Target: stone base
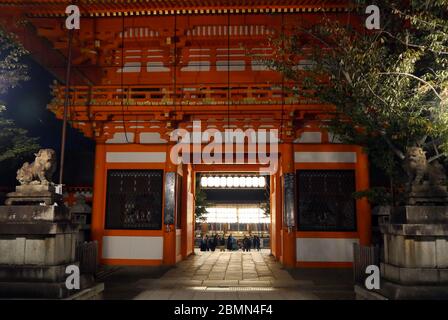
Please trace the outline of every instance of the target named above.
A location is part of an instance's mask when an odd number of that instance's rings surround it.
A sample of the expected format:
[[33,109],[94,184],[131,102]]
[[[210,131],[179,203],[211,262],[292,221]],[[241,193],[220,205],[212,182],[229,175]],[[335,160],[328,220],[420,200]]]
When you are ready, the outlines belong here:
[[382,279],[380,284],[381,288],[380,290],[376,291],[380,295],[392,300],[448,300],[448,285],[440,286],[409,286],[398,284],[392,282],[386,281]]
[[448,203],[448,192],[446,186],[437,185],[421,184],[423,185],[413,186],[412,187],[407,198],[407,202],[411,205],[423,205],[427,204],[444,205]]
[[[21,265],[54,266],[64,264],[72,264],[75,260],[75,253],[77,236],[77,232],[67,232],[69,233],[45,234],[37,234],[29,233],[28,235],[24,234],[14,235],[5,235],[0,233],[0,264],[7,265]],[[6,226],[0,223],[0,232],[4,226],[6,230]],[[31,229],[25,227],[25,231]],[[35,231],[33,227],[30,231]]]
[[[376,292],[390,299],[448,299],[448,206],[422,205],[418,206],[407,206],[394,208],[389,221],[383,220],[379,225],[384,238],[384,260],[381,264],[381,289]],[[432,196],[437,197],[446,193],[446,188],[441,188]],[[423,190],[413,190],[414,196],[421,191],[423,195]]]
[[104,288],[105,288],[104,283],[97,283],[99,284],[94,284],[92,287],[85,289],[66,298],[63,300],[102,300],[103,296]]
[[52,185],[22,185],[16,187],[16,191],[7,194],[7,198],[5,202],[6,206],[17,205],[38,205],[42,203],[49,206],[55,203],[63,204],[63,196],[59,194],[55,193],[55,187]]
[[67,221],[71,220],[70,212],[66,207],[62,206],[56,206],[52,205],[48,206],[26,205],[19,205],[15,206],[0,206],[0,223],[25,222],[30,222],[45,221],[50,222]]
[[[0,282],[3,281],[9,282],[9,281],[44,282],[64,282],[67,276],[65,272],[66,268],[69,264],[62,264],[64,265],[48,266],[26,265],[0,265]],[[72,263],[69,265],[79,265],[79,263]]]
[[393,224],[448,224],[448,206],[435,206],[423,205],[421,206],[402,206],[394,208],[390,216],[390,223]]
[[[65,282],[67,276],[64,271],[68,265],[78,265],[75,255],[79,225],[71,223],[69,210],[64,205],[29,205],[25,203],[31,199],[41,202],[42,199],[46,199],[53,204],[60,195],[55,194],[52,186],[20,186],[15,193],[9,194],[12,204],[16,199],[23,205],[13,206],[0,206],[0,297],[13,298],[43,298],[60,299],[76,293],[67,289]],[[82,276],[81,281],[81,288],[85,289],[93,285],[93,277]]]
[[381,232],[384,240],[384,263],[403,268],[411,268],[448,269],[448,224],[421,224],[409,224],[401,224],[385,223],[380,225]]
[[385,280],[387,280],[404,285],[413,285],[417,286],[424,285],[441,285],[448,286],[448,268],[415,268],[399,267],[389,264],[385,263],[381,263],[381,274]]
[[360,285],[355,285],[354,288],[356,300],[387,300],[389,299],[381,295],[373,290],[368,290]]
[[0,282],[0,297],[3,298],[16,299],[29,298],[52,299],[63,299],[82,291],[93,286],[94,284],[93,276],[86,276],[82,275],[80,281],[80,290],[68,290],[66,286],[65,281],[61,282],[15,282],[11,281],[5,282]]
[[382,280],[380,290],[368,290],[360,285],[355,285],[354,289],[356,298],[356,300],[448,300],[448,286],[405,286]]

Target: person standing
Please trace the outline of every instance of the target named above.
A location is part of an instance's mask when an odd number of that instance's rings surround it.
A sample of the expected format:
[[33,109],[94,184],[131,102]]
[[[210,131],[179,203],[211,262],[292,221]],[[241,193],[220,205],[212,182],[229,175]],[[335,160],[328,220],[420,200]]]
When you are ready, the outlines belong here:
[[210,240],[207,234],[206,236],[206,251],[210,251]]
[[203,237],[201,239],[200,246],[200,250],[203,251],[207,251],[207,238],[204,234]]
[[249,237],[247,236],[245,236],[243,242],[244,251],[249,252],[251,248],[251,241]]
[[218,242],[220,251],[221,252],[225,251],[225,239],[224,234],[223,236],[219,236],[218,238]]
[[214,236],[211,236],[208,241],[209,250],[211,251],[215,251],[215,247]]
[[232,234],[230,234],[227,240],[227,250],[232,251],[233,249],[233,241]]
[[218,236],[216,233],[213,237],[212,244],[213,248],[212,246],[212,251],[215,251],[217,246],[218,246]]
[[257,236],[256,235],[255,242],[256,250],[259,251],[260,251],[260,247],[261,239]]

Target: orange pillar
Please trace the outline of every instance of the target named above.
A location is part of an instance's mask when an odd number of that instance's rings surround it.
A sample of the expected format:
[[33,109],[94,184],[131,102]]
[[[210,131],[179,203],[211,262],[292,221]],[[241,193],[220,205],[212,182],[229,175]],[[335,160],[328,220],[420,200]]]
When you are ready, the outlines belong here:
[[[282,248],[283,246],[282,255],[282,263],[287,267],[296,267],[296,237],[295,226],[289,228],[285,222],[282,226]],[[292,142],[286,142],[281,145],[282,168],[282,172],[283,178],[285,174],[291,173],[295,173],[294,166],[294,150]],[[283,203],[283,218],[285,215],[285,203]],[[282,190],[284,195],[284,179],[282,180]],[[287,200],[283,196],[283,202]],[[296,220],[295,215],[293,220]]]
[[98,243],[99,256],[101,260],[102,254],[102,239],[104,228],[105,205],[106,181],[106,169],[105,165],[106,151],[104,141],[96,141],[95,158],[94,176],[93,195],[93,200],[92,202],[93,206],[92,211],[91,230],[91,234],[92,240],[96,240]]
[[196,230],[196,213],[195,215],[196,207],[196,202],[195,198],[196,192],[196,175],[195,166],[191,164],[191,180],[190,189],[193,196],[192,199],[192,205],[191,203],[192,209],[192,226],[191,243],[193,255],[195,252]]
[[189,223],[191,223],[187,218],[189,209],[188,208],[188,181],[190,173],[189,166],[187,165],[183,165],[182,168],[183,175],[182,184],[180,191],[181,200],[182,204],[181,221],[181,227],[182,231],[181,238],[181,250],[182,258],[185,258],[188,254],[188,245]]
[[271,220],[270,227],[270,242],[271,254],[275,257],[277,256],[276,245],[276,235],[277,237],[276,228],[276,198],[275,179],[275,175],[271,175],[270,178],[270,216]]
[[283,211],[282,204],[282,187],[279,170],[274,176],[275,183],[276,209],[275,207],[276,221],[275,229],[276,239],[276,259],[279,260],[282,255],[282,232],[283,220],[282,215]]
[[[163,264],[168,265],[174,265],[176,262],[176,228],[175,224],[163,224],[164,237],[163,248]],[[177,173],[177,165],[171,162],[170,153],[172,145],[170,143],[167,148],[166,157],[165,175],[164,180],[164,184],[166,184],[166,174],[170,172]],[[165,202],[164,203],[164,216],[165,214]],[[165,196],[166,196],[164,193],[164,201],[165,201]]]
[[[371,244],[372,231],[371,220],[371,207],[366,197],[361,199],[357,200],[356,209],[357,207],[357,224],[360,242],[361,245],[367,246]],[[356,190],[361,191],[366,190],[370,188],[369,175],[369,166],[368,157],[366,153],[360,147],[357,153],[356,174]]]

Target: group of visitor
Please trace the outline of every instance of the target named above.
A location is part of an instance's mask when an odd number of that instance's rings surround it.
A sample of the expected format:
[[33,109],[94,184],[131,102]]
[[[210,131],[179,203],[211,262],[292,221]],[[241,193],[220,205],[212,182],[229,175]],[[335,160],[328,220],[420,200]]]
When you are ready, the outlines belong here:
[[201,238],[200,245],[200,251],[214,251],[217,249],[222,252],[226,249],[229,251],[232,251],[241,249],[246,252],[248,252],[252,249],[260,251],[261,245],[261,239],[257,236],[251,236],[246,235],[242,240],[238,240],[230,234],[226,241],[225,237],[217,234],[211,236],[205,235]]
[[201,240],[200,246],[200,250],[203,251],[215,251],[217,247],[220,251],[225,251],[225,238],[220,236],[216,234],[210,237],[208,235],[204,235]]
[[245,236],[242,242],[242,247],[243,251],[249,252],[251,249],[252,248],[255,250],[260,251],[261,239],[257,236]]

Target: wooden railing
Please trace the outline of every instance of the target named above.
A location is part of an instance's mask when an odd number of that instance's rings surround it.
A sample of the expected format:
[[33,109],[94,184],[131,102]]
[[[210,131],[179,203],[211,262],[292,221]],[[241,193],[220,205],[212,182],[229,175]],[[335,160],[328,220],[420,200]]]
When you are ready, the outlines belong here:
[[354,260],[353,265],[354,279],[355,283],[363,283],[368,275],[366,272],[366,268],[370,265],[375,265],[379,266],[380,261],[379,252],[379,246],[362,246],[354,242],[353,249],[353,254]]
[[97,241],[79,243],[76,249],[76,258],[78,262],[79,260],[80,266],[80,272],[83,274],[90,274],[95,275],[98,270],[98,245]]
[[[297,96],[292,90],[292,88],[287,89],[278,84],[236,84],[229,87],[213,85],[211,86],[189,85],[184,85],[176,88],[138,85],[134,86],[95,86],[91,87],[85,86],[77,86],[71,87],[70,94],[70,104],[73,106],[118,106],[123,105],[130,106],[161,105],[159,106],[180,105],[249,105],[253,104],[266,105],[274,104],[315,103],[308,98]],[[53,88],[54,99],[52,105],[62,107],[65,95],[65,87],[60,85],[55,85]]]

